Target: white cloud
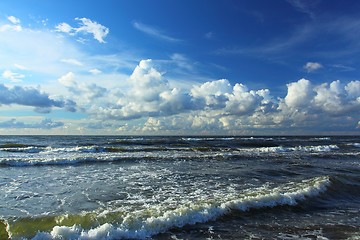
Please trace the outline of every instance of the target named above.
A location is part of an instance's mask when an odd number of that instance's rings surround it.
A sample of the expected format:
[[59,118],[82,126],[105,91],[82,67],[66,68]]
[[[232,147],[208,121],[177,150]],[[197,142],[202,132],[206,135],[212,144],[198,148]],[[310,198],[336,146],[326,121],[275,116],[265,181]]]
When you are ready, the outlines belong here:
[[94,68],[94,69],[89,70],[90,73],[94,75],[97,75],[102,73],[102,71],[98,69]]
[[68,24],[66,23],[62,23],[58,24],[55,28],[57,29],[57,31],[70,34],[70,35],[74,35],[74,33],[75,29]]
[[139,22],[134,22],[133,25],[136,29],[149,35],[157,38],[163,40],[170,42],[177,42],[181,41],[181,40],[167,35],[154,27],[143,24]]
[[98,23],[86,18],[76,18],[76,20],[80,20],[82,23],[79,28],[75,28],[76,32],[83,32],[93,34],[94,39],[98,40],[101,43],[105,43],[104,38],[108,35],[109,31],[110,30],[106,27]]
[[[0,31],[7,31],[0,39],[0,45],[7,48],[0,48],[1,76],[9,80],[21,80],[26,73],[26,86],[11,86],[0,85],[0,104],[6,109],[25,109],[31,107],[37,112],[48,113],[53,109],[70,111],[81,110],[87,117],[77,122],[67,119],[66,123],[73,122],[72,128],[92,126],[84,124],[90,119],[93,123],[98,120],[103,131],[116,128],[139,133],[157,131],[164,133],[240,134],[269,129],[286,130],[307,128],[328,129],[347,129],[349,133],[359,124],[360,100],[360,81],[343,82],[339,81],[327,82],[320,84],[304,79],[287,84],[287,94],[275,96],[267,89],[250,89],[240,82],[233,82],[225,79],[211,80],[199,77],[191,60],[181,53],[171,54],[168,60],[143,60],[139,62],[131,54],[94,55],[84,52],[84,46],[78,47],[78,43],[59,36],[59,32],[82,37],[87,33],[100,42],[106,38],[107,32],[94,22],[76,18],[80,25],[75,28],[65,23],[57,25],[57,32],[45,30],[36,30],[11,23],[0,26]],[[314,63],[308,66],[310,71],[316,71],[319,67]],[[37,124],[26,120],[19,120],[24,124]],[[42,91],[31,86],[41,85]],[[162,34],[161,30],[152,33]],[[97,128],[95,122],[91,128]],[[181,80],[187,83],[181,85]],[[47,126],[52,126],[50,121]]]
[[347,92],[349,97],[358,101],[360,101],[360,81],[358,80],[356,81],[352,81],[348,83],[345,87],[345,89]]
[[61,63],[62,62],[78,66],[83,66],[83,62],[82,64],[79,60],[73,59],[61,59]]
[[103,97],[104,95],[108,90],[93,83],[88,83],[90,84],[80,82],[79,84],[75,79],[76,77],[73,72],[68,72],[68,73],[60,77],[58,80],[62,85],[68,88],[68,90],[74,94],[74,98],[76,98],[76,101],[80,103],[87,104],[94,101],[94,99]]
[[28,68],[22,65],[18,64],[17,65],[15,62],[14,67],[20,70],[30,70]]
[[317,85],[312,84],[309,80],[302,79],[297,82],[288,84],[288,93],[284,100],[281,104],[280,102],[279,111],[274,117],[277,123],[291,125],[324,128],[323,121],[327,122],[326,127],[330,128],[336,126],[344,124],[355,124],[359,117],[357,113],[360,111],[360,81],[353,81],[345,85],[338,80],[330,83],[325,83]]
[[352,81],[346,85],[342,84],[339,80],[329,83],[331,84],[325,83],[315,87],[316,95],[314,98],[314,105],[323,111],[333,115],[343,115],[352,114],[360,110],[360,81]]
[[22,31],[22,28],[20,24],[20,20],[17,18],[13,16],[9,16],[7,19],[12,23],[10,24],[6,24],[0,25],[0,32],[11,31],[18,31],[16,32]]
[[[326,129],[331,130],[343,124],[348,127],[356,125],[359,120],[356,112],[360,111],[360,81],[353,81],[343,85],[340,81],[321,84],[315,84],[308,80],[304,79],[287,84],[288,90],[285,97],[273,97],[268,89],[250,90],[244,84],[238,83],[233,85],[226,79],[205,82],[186,90],[175,88],[165,79],[163,73],[159,72],[154,61],[149,59],[140,61],[128,80],[128,86],[121,89],[114,89],[102,88],[96,85],[88,85],[72,84],[73,92],[78,91],[78,96],[82,98],[89,98],[90,94],[100,96],[87,101],[77,100],[86,113],[104,122],[119,121],[124,122],[132,119],[129,125],[123,125],[120,131],[137,131],[150,133],[154,131],[159,131],[163,133],[186,133],[183,129],[190,129],[191,133],[205,134],[216,133],[247,134],[266,129],[286,129],[285,132],[291,128],[298,129],[309,127],[324,128],[322,121],[327,121]],[[105,92],[107,97],[103,97]],[[71,75],[67,76],[72,79]]]
[[5,70],[2,74],[2,77],[5,79],[7,79],[11,81],[12,82],[21,82],[24,77],[25,79],[25,75],[23,74],[13,72],[9,70]]
[[288,84],[287,83],[288,91],[288,92],[285,98],[285,103],[290,107],[295,108],[305,106],[309,104],[315,93],[314,93],[312,88],[313,88],[310,81],[305,79],[301,79],[297,82],[295,82]]
[[58,80],[61,84],[67,87],[71,87],[75,85],[76,84],[74,78],[75,78],[75,74],[72,72],[68,72],[68,73],[60,77]]
[[17,18],[13,16],[9,16],[7,19],[13,24],[20,24],[20,19]]
[[237,83],[234,87],[233,89],[233,93],[225,95],[228,97],[228,101],[226,103],[226,111],[233,115],[237,115],[252,114],[256,109],[256,108],[260,106],[262,100],[262,96],[258,95],[257,92],[253,91],[248,91],[247,87],[245,85]]
[[85,34],[92,34],[94,38],[95,39],[99,42],[101,43],[105,43],[105,42],[104,38],[108,35],[109,31],[110,30],[106,27],[98,23],[87,18],[75,18],[75,20],[79,21],[79,27],[73,27],[67,23],[64,22],[59,24],[55,27],[57,31],[61,32],[66,33],[73,36],[80,33]]
[[220,106],[224,106],[226,98],[225,95],[226,94],[231,92],[232,88],[228,80],[224,79],[223,79],[215,81],[207,82],[199,86],[195,86],[190,90],[191,96],[195,99],[203,100],[205,105],[217,107]]
[[155,101],[159,99],[159,94],[164,91],[168,90],[168,82],[163,78],[161,73],[154,68],[152,60],[148,59],[149,60],[142,60],[139,64],[135,69],[130,77],[130,83],[132,86],[132,94],[135,98],[140,99],[147,102]]
[[18,31],[22,31],[22,27],[20,25],[16,25],[4,24],[5,25],[0,25],[0,32],[4,32],[10,30],[20,32]]
[[323,68],[322,64],[321,64],[317,62],[308,62],[302,67],[308,72],[312,72],[317,70],[321,68]]

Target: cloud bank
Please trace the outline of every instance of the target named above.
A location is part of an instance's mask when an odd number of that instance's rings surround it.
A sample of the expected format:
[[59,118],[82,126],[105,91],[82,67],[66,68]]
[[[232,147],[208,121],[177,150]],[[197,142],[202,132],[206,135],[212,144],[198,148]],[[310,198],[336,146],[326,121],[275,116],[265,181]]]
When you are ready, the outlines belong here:
[[115,126],[119,126],[119,131],[140,132],[153,132],[160,131],[167,133],[181,132],[243,134],[271,130],[276,130],[284,133],[288,131],[312,129],[316,128],[320,131],[331,131],[335,129],[340,131],[357,130],[360,114],[360,81],[352,81],[345,83],[338,80],[327,83],[315,84],[309,80],[303,79],[287,84],[287,91],[285,96],[273,96],[269,89],[262,89],[252,90],[242,83],[231,84],[229,80],[223,79],[205,82],[201,84],[193,85],[189,90],[183,90],[172,86],[162,72],[158,71],[155,62],[150,59],[141,61],[130,76],[126,88],[110,89],[94,84],[89,85],[78,83],[73,73],[66,74],[58,80],[71,92],[82,96],[84,111],[94,119],[115,124],[106,125],[102,124],[95,126]]
[[50,119],[45,119],[40,122],[34,123],[26,123],[19,121],[18,121],[15,119],[11,119],[11,120],[0,122],[0,128],[6,128],[15,129],[13,128],[20,129],[30,128],[33,129],[51,129],[60,127],[64,126],[64,123],[59,121],[53,121]]

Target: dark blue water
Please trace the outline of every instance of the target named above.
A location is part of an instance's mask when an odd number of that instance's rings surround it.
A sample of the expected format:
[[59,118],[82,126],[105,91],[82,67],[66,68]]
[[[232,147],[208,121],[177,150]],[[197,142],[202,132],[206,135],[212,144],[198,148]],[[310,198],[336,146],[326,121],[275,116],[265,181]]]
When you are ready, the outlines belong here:
[[149,137],[88,136],[1,136],[0,141],[0,239],[145,239],[356,239],[360,239],[360,137],[352,136],[340,137]]

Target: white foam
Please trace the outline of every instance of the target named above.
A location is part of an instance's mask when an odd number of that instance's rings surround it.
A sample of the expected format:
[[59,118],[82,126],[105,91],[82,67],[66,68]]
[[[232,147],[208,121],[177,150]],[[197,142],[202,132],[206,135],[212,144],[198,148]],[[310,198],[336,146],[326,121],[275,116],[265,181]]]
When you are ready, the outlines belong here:
[[33,153],[38,153],[42,151],[42,148],[38,147],[30,146],[28,147],[24,147],[8,148],[1,148],[0,151],[16,152]]
[[75,225],[70,227],[60,226],[55,226],[50,233],[38,233],[34,239],[94,239],[141,239],[148,238],[174,227],[183,227],[184,225],[205,222],[212,220],[229,213],[234,209],[245,211],[256,208],[271,207],[282,205],[294,205],[308,197],[313,197],[325,191],[330,184],[329,177],[318,177],[312,179],[306,180],[300,183],[292,183],[273,189],[261,188],[239,194],[230,194],[226,196],[219,196],[213,199],[208,199],[192,203],[190,202],[183,204],[174,209],[163,209],[159,206],[137,211],[128,212],[123,219],[122,223],[116,226],[109,223],[106,223],[95,228],[87,230]]
[[352,143],[351,145],[355,147],[356,147],[360,148],[360,143]]
[[41,153],[46,154],[51,153],[68,152],[74,152],[87,153],[104,152],[105,150],[104,148],[97,146],[76,146],[74,147],[68,147],[60,148],[46,147],[44,152]]
[[320,145],[318,146],[306,146],[286,147],[281,147],[283,146],[275,147],[263,147],[256,149],[260,152],[267,153],[275,153],[294,152],[329,152],[334,150],[338,150],[340,148],[336,145]]

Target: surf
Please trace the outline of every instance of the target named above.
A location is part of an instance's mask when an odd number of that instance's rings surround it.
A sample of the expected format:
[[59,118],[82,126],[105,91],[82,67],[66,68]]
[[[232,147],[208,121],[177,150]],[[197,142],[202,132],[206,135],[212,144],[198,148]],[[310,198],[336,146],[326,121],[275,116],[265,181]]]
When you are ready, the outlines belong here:
[[193,201],[172,205],[161,203],[144,208],[131,211],[125,211],[118,209],[101,209],[91,212],[84,212],[77,214],[67,214],[52,216],[47,215],[21,218],[8,219],[0,224],[0,236],[6,235],[12,239],[116,239],[141,239],[148,238],[176,227],[180,228],[186,225],[192,225],[207,222],[228,214],[234,211],[249,211],[253,209],[270,208],[287,205],[292,206],[324,193],[331,186],[331,179],[327,176],[321,176],[297,182],[290,182],[275,188],[268,188],[265,186],[252,189],[252,188],[239,192],[228,192],[206,199],[200,197]]

